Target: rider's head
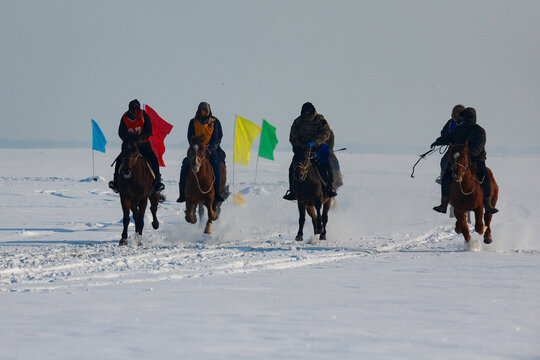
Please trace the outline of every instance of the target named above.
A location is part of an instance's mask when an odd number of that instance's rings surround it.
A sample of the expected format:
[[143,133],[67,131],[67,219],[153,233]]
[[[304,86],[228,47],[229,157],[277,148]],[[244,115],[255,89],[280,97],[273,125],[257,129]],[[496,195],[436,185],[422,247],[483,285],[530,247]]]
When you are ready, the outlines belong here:
[[308,102],[307,102],[303,104],[301,111],[301,115],[306,117],[313,116],[316,112],[316,110],[312,103]]
[[131,101],[130,102],[128,106],[128,110],[131,114],[135,113],[135,111],[140,109],[141,106],[139,101],[136,99],[135,99]]
[[461,104],[458,104],[457,106],[456,104],[452,110],[451,117],[454,121],[458,121],[460,113],[465,109],[465,106]]
[[198,107],[197,113],[196,114],[196,118],[201,119],[206,119],[210,117],[212,115],[210,105],[206,102],[201,102]]
[[474,108],[470,107],[467,108],[460,112],[460,115],[459,115],[462,122],[467,123],[476,123],[476,111]]

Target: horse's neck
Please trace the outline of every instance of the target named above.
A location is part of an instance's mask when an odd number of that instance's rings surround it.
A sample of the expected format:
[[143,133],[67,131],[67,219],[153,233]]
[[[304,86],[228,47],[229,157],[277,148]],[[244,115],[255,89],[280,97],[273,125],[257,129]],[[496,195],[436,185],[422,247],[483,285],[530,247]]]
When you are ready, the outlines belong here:
[[471,170],[472,169],[468,169],[463,175],[461,186],[464,191],[471,191],[473,190],[475,186],[474,181],[474,176]]

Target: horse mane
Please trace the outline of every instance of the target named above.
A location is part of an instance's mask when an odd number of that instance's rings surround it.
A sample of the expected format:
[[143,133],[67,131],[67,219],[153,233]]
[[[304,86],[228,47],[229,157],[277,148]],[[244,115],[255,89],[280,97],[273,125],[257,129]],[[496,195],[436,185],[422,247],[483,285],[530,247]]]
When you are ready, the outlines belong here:
[[200,147],[206,146],[204,143],[205,136],[203,133],[202,135],[196,136],[192,136],[190,140],[190,146],[197,145]]

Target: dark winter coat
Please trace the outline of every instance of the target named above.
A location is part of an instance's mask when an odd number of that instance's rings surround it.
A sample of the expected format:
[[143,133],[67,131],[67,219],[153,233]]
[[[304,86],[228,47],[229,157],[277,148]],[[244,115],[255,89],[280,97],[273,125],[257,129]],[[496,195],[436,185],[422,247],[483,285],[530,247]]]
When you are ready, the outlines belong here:
[[312,141],[315,142],[315,148],[330,141],[332,142],[329,147],[333,148],[333,135],[329,125],[323,115],[322,115],[316,113],[312,115],[302,115],[295,119],[291,127],[289,140],[293,147],[293,149],[298,148],[302,148]]
[[[144,110],[140,110],[143,112],[144,125],[142,135],[141,133],[140,138],[144,141],[150,138],[152,135],[153,130],[151,120],[150,118]],[[123,116],[122,116],[119,127],[118,132],[119,137],[124,141],[130,136],[133,136],[133,134],[128,133],[128,130],[123,121],[123,117],[124,115],[129,119],[133,119],[128,110]]]
[[452,131],[445,135],[437,139],[435,145],[462,144],[468,141],[469,154],[472,160],[485,162],[486,158],[485,143],[486,145],[486,132],[481,126],[476,123],[476,112],[474,108],[467,108],[460,113],[464,121],[455,126]]
[[[213,129],[211,137],[208,146],[209,151],[213,152],[219,148],[223,135],[222,127],[220,122],[217,118],[212,115],[211,109],[209,104],[205,102],[201,102],[196,113],[195,118],[191,119],[189,123],[188,127],[187,138],[189,143],[195,134],[195,120],[199,121],[203,125],[208,123],[213,118]],[[201,113],[202,108],[206,110],[207,116],[203,117]]]

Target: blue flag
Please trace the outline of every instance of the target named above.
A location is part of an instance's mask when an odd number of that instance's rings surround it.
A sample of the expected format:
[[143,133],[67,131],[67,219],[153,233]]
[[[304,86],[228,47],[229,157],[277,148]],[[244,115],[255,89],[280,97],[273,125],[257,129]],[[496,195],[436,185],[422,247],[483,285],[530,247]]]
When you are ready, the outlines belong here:
[[106,139],[97,123],[92,119],[91,118],[93,134],[92,149],[98,151],[105,153],[105,146],[107,142]]

